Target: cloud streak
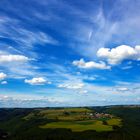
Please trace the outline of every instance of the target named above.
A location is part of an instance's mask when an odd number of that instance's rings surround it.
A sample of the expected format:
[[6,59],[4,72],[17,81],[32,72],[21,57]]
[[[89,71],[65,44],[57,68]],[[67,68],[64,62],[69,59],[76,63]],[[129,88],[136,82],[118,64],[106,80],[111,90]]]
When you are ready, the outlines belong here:
[[15,55],[9,54],[11,55],[0,55],[0,63],[9,62],[24,62],[29,60],[29,58],[25,56],[21,55]]

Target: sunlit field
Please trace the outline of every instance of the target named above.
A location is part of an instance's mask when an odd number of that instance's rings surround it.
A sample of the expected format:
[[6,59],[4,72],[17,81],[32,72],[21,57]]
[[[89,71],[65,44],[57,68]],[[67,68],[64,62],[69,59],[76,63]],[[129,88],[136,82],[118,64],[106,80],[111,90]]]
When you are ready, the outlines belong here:
[[[67,109],[49,110],[45,110],[40,112],[40,116],[41,114],[42,116],[50,119],[54,119],[56,121],[54,122],[48,123],[44,125],[41,125],[40,128],[49,128],[53,129],[58,128],[65,128],[70,129],[73,131],[84,131],[88,130],[105,131],[112,131],[114,125],[120,127],[121,125],[121,119],[115,117],[111,118],[103,116],[98,117],[98,118],[94,116],[95,111],[89,109],[83,108],[67,108]],[[27,119],[32,116],[33,118],[33,114],[28,114],[30,115],[25,118]]]

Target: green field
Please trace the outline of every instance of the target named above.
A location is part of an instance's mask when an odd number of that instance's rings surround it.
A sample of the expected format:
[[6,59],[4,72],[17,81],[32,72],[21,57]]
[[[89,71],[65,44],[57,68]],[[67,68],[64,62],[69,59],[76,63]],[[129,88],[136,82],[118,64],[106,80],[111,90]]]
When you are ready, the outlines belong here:
[[40,128],[64,128],[71,129],[73,131],[84,131],[89,130],[104,131],[110,131],[114,130],[112,128],[112,126],[108,125],[103,125],[102,121],[89,121],[83,122],[85,121],[73,122],[67,122],[63,121],[65,122],[55,122],[49,123],[45,125],[40,126]]
[[[73,131],[84,131],[88,130],[105,131],[112,131],[113,129],[112,125],[121,126],[121,119],[117,118],[113,118],[111,119],[105,118],[91,119],[89,115],[89,113],[93,113],[95,111],[85,108],[68,108],[66,109],[48,110],[41,111],[40,113],[41,115],[50,119],[52,119],[57,120],[57,121],[49,123],[44,124],[46,125],[42,125],[39,127],[44,129],[47,128],[55,129],[56,128],[64,128],[71,129]],[[106,121],[106,124],[103,123],[103,121]]]
[[72,121],[81,120],[85,120],[89,119],[89,116],[85,113],[91,113],[95,111],[85,108],[65,108],[63,109],[50,109],[42,110],[37,113],[31,113],[24,117],[25,120],[27,120],[31,119],[35,117],[40,117],[46,119],[46,118],[49,119],[64,121]]
[[42,125],[39,125],[39,128],[44,129],[49,129],[63,128],[70,129],[73,131],[80,131],[78,132],[89,130],[95,130],[99,132],[102,131],[112,131],[114,125],[120,127],[121,127],[121,119],[117,118],[118,117],[109,118],[105,117],[95,118],[91,118],[90,114],[94,114],[95,112],[96,111],[86,108],[65,108],[61,109],[51,109],[41,110],[38,112],[32,112],[30,113],[26,116],[23,119],[28,121],[38,117],[39,118],[48,119],[52,121],[48,123],[48,122]]
[[107,124],[109,125],[113,125],[111,126],[116,125],[121,127],[122,123],[121,125],[121,119],[116,119],[118,118],[114,119],[107,120]]

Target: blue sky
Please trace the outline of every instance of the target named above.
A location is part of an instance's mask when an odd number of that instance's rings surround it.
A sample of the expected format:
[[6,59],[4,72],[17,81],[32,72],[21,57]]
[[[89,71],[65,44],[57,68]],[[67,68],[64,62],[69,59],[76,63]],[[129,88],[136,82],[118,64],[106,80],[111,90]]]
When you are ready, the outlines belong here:
[[36,107],[59,106],[91,106],[125,104],[140,104],[140,28],[140,0],[131,1],[133,0],[85,0],[32,0],[23,0],[19,2],[18,0],[1,0],[0,3],[0,107]]

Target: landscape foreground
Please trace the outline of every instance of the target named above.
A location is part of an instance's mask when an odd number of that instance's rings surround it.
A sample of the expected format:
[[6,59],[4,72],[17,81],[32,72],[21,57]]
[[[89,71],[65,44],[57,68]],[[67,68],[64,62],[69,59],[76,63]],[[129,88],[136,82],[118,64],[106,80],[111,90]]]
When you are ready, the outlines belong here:
[[25,109],[21,108],[5,109],[4,108],[0,109],[0,139],[7,140],[140,140],[140,106],[106,106],[104,107],[90,107],[68,108],[43,108]]

